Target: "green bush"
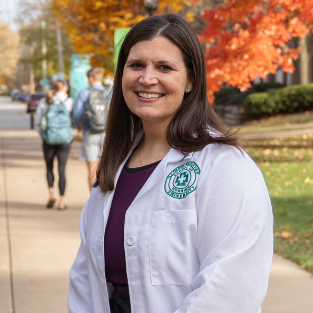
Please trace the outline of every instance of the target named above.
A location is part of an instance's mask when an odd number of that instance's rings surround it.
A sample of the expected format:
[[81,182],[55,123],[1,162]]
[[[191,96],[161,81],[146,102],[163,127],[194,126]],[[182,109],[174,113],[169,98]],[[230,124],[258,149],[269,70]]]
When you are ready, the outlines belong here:
[[239,94],[240,96],[240,91],[238,88],[230,86],[226,86],[228,87],[224,87],[219,91],[214,93],[215,100],[215,104],[223,104],[228,102],[232,102],[232,99],[236,98]]
[[269,82],[267,83],[253,84],[253,88],[254,88],[256,92],[264,92],[268,90],[269,89],[279,89],[285,87],[286,85],[276,82]]
[[226,86],[228,87],[222,87],[220,90],[220,91],[214,93],[214,97],[217,99],[227,96],[232,95],[236,95],[240,93],[240,90],[238,88],[230,86]]
[[266,92],[250,94],[249,96],[245,98],[243,104],[248,118],[257,118],[270,115],[284,113],[291,113],[305,111],[309,109],[313,109],[313,83],[308,85],[294,85],[282,88],[274,92]]

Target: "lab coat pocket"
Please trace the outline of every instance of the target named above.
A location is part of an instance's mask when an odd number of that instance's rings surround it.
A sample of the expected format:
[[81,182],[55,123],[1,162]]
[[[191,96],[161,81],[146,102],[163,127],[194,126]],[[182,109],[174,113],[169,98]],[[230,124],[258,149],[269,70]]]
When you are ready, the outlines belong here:
[[151,222],[149,247],[150,261],[150,269],[152,285],[166,285],[173,284],[190,286],[198,269],[198,259],[195,245],[197,226],[197,215],[196,211],[190,210],[171,211],[163,210],[161,211],[155,211],[152,216]]

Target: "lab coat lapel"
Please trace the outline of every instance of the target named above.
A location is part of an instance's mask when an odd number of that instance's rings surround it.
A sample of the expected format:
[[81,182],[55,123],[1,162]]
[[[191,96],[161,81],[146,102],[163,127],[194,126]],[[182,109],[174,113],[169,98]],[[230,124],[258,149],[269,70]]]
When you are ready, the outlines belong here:
[[[184,154],[179,151],[175,149],[171,148],[169,152],[167,154],[158,165],[148,179],[135,198],[133,202],[133,203],[143,195],[155,185],[161,177],[165,171],[166,170],[166,166],[170,163],[176,162],[180,162],[184,158]],[[192,154],[192,152],[185,157],[185,160],[190,159]]]

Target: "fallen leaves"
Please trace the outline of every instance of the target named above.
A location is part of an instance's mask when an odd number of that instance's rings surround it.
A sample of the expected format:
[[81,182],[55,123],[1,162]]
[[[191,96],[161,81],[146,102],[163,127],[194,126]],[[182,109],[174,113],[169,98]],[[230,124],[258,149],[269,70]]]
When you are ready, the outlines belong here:
[[287,239],[293,236],[294,235],[290,232],[291,231],[285,230],[283,231],[279,233],[280,232],[275,232],[274,235],[276,237],[284,239]]
[[294,235],[289,231],[287,230],[285,230],[281,232],[275,232],[274,235],[275,238],[279,238],[284,240],[288,240],[288,242],[292,244],[293,243],[297,242],[298,241],[298,237]]
[[272,153],[272,149],[265,149],[264,151],[263,149],[263,154],[266,156],[271,154]]
[[275,162],[297,162],[308,161],[312,160],[313,154],[313,134],[308,134],[303,137],[303,135],[295,137],[285,138],[282,137],[274,139],[266,139],[244,140],[244,146],[246,150],[253,159],[258,163],[263,162],[265,166],[270,166],[270,163]]

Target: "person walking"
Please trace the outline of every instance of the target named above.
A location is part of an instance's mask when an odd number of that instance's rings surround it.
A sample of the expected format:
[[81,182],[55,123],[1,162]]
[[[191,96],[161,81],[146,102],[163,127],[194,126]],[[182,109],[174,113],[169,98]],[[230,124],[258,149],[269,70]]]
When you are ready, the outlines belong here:
[[114,82],[105,143],[91,195],[82,212],[80,225],[81,243],[77,256],[71,269],[68,305],[69,313],[137,313],[214,313],[259,313],[266,293],[273,253],[273,219],[270,198],[261,172],[239,143],[237,137],[228,130],[208,103],[205,64],[200,43],[187,22],[173,14],[148,17],[132,27],[126,36],[120,50]]
[[91,191],[95,178],[95,173],[98,162],[98,160],[102,153],[103,143],[105,134],[106,120],[107,115],[110,89],[104,86],[102,82],[104,71],[100,67],[95,67],[87,72],[87,75],[90,88],[83,89],[79,94],[73,106],[73,121],[77,128],[83,130],[83,137],[80,154],[80,159],[86,161],[88,170],[88,183],[90,191]]
[[35,122],[43,140],[42,144],[47,173],[47,180],[49,188],[49,199],[46,207],[49,209],[53,208],[56,200],[56,196],[54,186],[54,182],[53,163],[56,156],[58,163],[59,182],[58,184],[59,190],[59,195],[58,210],[64,210],[67,208],[64,200],[65,186],[66,188],[65,168],[71,148],[71,144],[73,137],[73,132],[70,115],[73,105],[73,100],[68,97],[65,83],[61,80],[57,80],[53,82],[52,90],[48,92],[44,101],[40,101],[35,115]]

